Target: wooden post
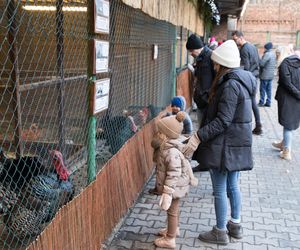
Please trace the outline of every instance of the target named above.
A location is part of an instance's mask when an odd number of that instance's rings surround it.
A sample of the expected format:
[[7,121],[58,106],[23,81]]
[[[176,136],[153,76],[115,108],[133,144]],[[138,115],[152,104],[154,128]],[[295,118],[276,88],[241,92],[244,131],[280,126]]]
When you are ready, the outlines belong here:
[[16,35],[17,24],[16,21],[17,8],[16,8],[14,0],[8,0],[8,8],[7,8],[9,27],[8,37],[10,48],[9,53],[9,57],[12,64],[11,77],[11,88],[13,88],[13,93],[12,104],[15,109],[14,110],[15,133],[14,134],[14,144],[16,148],[16,157],[19,157],[23,155],[23,145],[21,139],[22,126],[21,115],[21,111],[20,94],[19,89],[20,83],[18,63],[18,51]]
[[56,3],[56,31],[57,53],[57,72],[60,82],[60,84],[58,84],[58,103],[59,107],[58,111],[59,123],[59,148],[63,155],[64,157],[65,155],[65,111],[64,113],[65,105],[65,92],[64,69],[64,31],[63,27],[64,17],[62,8],[63,6],[63,0],[57,0]]

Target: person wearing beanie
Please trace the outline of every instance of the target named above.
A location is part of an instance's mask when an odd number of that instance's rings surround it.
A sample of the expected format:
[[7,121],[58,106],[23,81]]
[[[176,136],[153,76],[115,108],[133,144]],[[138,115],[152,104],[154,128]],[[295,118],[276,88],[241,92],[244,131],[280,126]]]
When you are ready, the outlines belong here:
[[[233,32],[232,33],[232,38],[236,43],[239,48],[240,48],[241,64],[244,68],[244,70],[249,71],[257,78],[257,82],[258,82],[259,72],[259,60],[260,60],[257,48],[253,45],[245,40],[243,33],[240,31],[235,31]],[[252,132],[253,134],[257,135],[261,135],[263,131],[262,130],[262,126],[260,118],[260,114],[256,100],[256,97],[257,87],[255,87],[255,94],[253,97],[252,104],[252,108],[255,119],[255,127]]]
[[[216,224],[210,232],[200,233],[199,238],[201,241],[218,244],[225,245],[229,243],[228,232],[230,236],[238,239],[242,238],[241,213],[241,197],[238,180],[239,172],[245,170],[250,170],[253,168],[252,149],[252,113],[251,109],[256,81],[255,77],[251,73],[240,68],[240,56],[238,48],[236,44],[233,40],[228,40],[213,51],[211,57],[214,63],[216,73],[210,93],[206,117],[203,125],[197,132],[192,135],[182,151],[187,158],[194,154],[194,158],[202,165],[207,166],[210,170],[214,194],[215,198],[214,203],[216,215]],[[227,194],[229,198],[231,209],[231,218],[227,223]]]
[[264,45],[265,50],[263,55],[260,61],[260,72],[259,76],[260,80],[260,99],[258,105],[258,106],[263,107],[263,106],[268,107],[272,106],[271,105],[272,91],[272,80],[274,79],[276,64],[276,55],[274,51],[272,51],[273,45],[270,41]]
[[[195,60],[195,69],[193,74],[194,76],[194,86],[193,99],[197,106],[197,117],[200,128],[202,123],[204,119],[206,113],[208,102],[208,98],[213,79],[215,75],[213,64],[211,57],[212,50],[208,46],[204,45],[201,39],[194,34],[189,36],[186,45],[186,47],[189,53]],[[204,166],[199,165],[193,168],[193,172],[204,171],[209,170]]]
[[269,42],[264,45],[265,50],[270,50],[274,47],[273,46],[272,42]]
[[[163,117],[165,117],[178,114],[180,112],[184,112],[185,117],[183,121],[183,128],[181,134],[187,137],[191,135],[193,131],[193,125],[190,116],[185,112],[186,102],[185,98],[182,96],[176,96],[172,99],[171,104],[172,112],[167,112],[167,114]],[[150,188],[148,192],[151,194],[157,195],[158,193],[155,184],[155,186],[154,188]]]
[[153,159],[156,165],[156,188],[159,195],[161,195],[159,205],[163,210],[167,211],[167,227],[160,230],[157,235],[162,236],[154,241],[154,243],[157,247],[166,248],[176,248],[176,236],[180,235],[179,228],[179,204],[180,198],[184,197],[188,194],[190,185],[194,186],[198,186],[198,180],[194,177],[190,163],[184,156],[181,151],[184,146],[179,138],[182,132],[183,126],[183,121],[185,117],[185,112],[179,112],[175,115],[169,116],[160,119],[157,123],[157,131],[151,143],[154,150]]
[[186,107],[186,101],[184,97],[182,96],[176,96],[172,99],[171,103],[172,113],[167,113],[167,115],[175,115],[180,111],[181,111],[185,112],[185,118],[183,122],[183,129],[182,134],[187,135],[187,136],[192,134],[193,130],[193,125],[190,116],[185,111]]

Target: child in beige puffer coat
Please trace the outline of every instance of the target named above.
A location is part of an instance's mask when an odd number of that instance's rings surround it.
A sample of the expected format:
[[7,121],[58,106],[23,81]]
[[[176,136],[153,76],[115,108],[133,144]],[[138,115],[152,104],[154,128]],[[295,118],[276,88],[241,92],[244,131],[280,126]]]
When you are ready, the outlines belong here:
[[180,112],[176,115],[165,117],[159,120],[157,124],[158,131],[151,143],[151,144],[154,149],[154,155],[153,159],[156,164],[156,187],[157,191],[161,196],[159,203],[162,209],[167,211],[167,228],[161,230],[158,235],[163,236],[155,240],[154,244],[159,247],[168,248],[176,248],[176,235],[179,235],[178,221],[179,209],[179,199],[187,195],[189,190],[190,185],[196,186],[198,184],[198,180],[194,177],[190,163],[184,156],[180,150],[184,145],[179,139],[180,136],[183,129],[183,121],[185,117],[184,112]]

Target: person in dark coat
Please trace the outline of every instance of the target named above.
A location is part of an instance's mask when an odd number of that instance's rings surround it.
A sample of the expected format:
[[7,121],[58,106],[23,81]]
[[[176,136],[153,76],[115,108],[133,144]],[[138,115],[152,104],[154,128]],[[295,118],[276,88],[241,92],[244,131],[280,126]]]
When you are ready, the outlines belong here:
[[[211,175],[215,197],[216,226],[210,231],[199,235],[199,239],[206,242],[225,245],[229,242],[227,234],[228,229],[229,235],[236,238],[242,238],[242,230],[240,213],[241,205],[241,197],[238,185],[238,179],[239,171],[245,170],[249,170],[253,169],[252,148],[252,97],[254,93],[256,84],[256,79],[251,73],[240,68],[240,56],[237,46],[233,40],[228,40],[213,51],[211,57],[215,64],[215,68],[217,72],[212,87],[209,98],[207,113],[203,126],[195,133],[191,137],[182,151],[186,157],[190,157],[197,148],[196,157],[198,162],[210,168]],[[227,191],[230,200],[231,210],[231,219],[227,224]]]
[[272,145],[276,148],[280,149],[280,156],[282,159],[291,160],[292,133],[295,130],[299,128],[300,118],[300,51],[296,50],[294,55],[289,56],[283,60],[279,67],[279,76],[278,85],[275,97],[278,103],[278,119],[279,123],[283,126],[283,140],[280,142],[273,142]]
[[[241,62],[241,66],[243,66],[245,71],[250,71],[253,75],[254,77],[258,79],[259,75],[259,56],[257,48],[253,45],[245,40],[243,33],[239,31],[234,31],[232,34],[232,38],[236,43],[240,49]],[[255,119],[255,127],[252,132],[256,135],[261,135],[262,133],[262,126],[260,118],[260,115],[258,107],[256,100],[256,92],[255,90],[255,95],[253,95],[252,104],[252,108]],[[255,89],[257,90],[257,86]]]
[[[264,45],[265,50],[261,60],[260,61],[260,72],[259,76],[260,80],[260,100],[258,105],[261,106],[270,107],[271,105],[272,91],[272,79],[273,81],[276,65],[276,56],[274,52],[273,50],[272,52],[273,45],[270,41]],[[266,102],[265,99],[265,95],[266,97]]]
[[[208,99],[210,90],[215,74],[213,66],[213,63],[211,59],[212,50],[206,46],[204,44],[200,37],[194,34],[189,36],[186,44],[186,48],[190,54],[194,57],[196,62],[196,66],[194,72],[194,76],[196,77],[196,81],[193,96],[193,98],[197,106],[197,111],[198,121],[200,128],[205,116],[208,103]],[[193,168],[193,172],[205,171],[209,170],[204,166],[199,165]]]
[[203,42],[200,37],[194,34],[189,36],[186,44],[186,48],[191,55],[195,58],[196,66],[194,72],[196,78],[196,82],[193,97],[199,111],[200,111],[199,124],[200,125],[203,117],[205,114],[208,102],[208,98],[210,90],[214,76],[214,72],[213,63],[211,60],[211,56],[212,50],[207,47]]

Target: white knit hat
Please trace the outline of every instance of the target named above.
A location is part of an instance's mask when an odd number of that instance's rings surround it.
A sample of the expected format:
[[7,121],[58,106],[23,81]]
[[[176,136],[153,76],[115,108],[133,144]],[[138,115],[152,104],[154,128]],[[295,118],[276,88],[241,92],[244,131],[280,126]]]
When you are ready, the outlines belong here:
[[223,43],[212,52],[211,59],[215,62],[219,64],[228,68],[235,68],[240,67],[240,54],[238,48],[236,44],[233,40],[227,40],[227,41]]

